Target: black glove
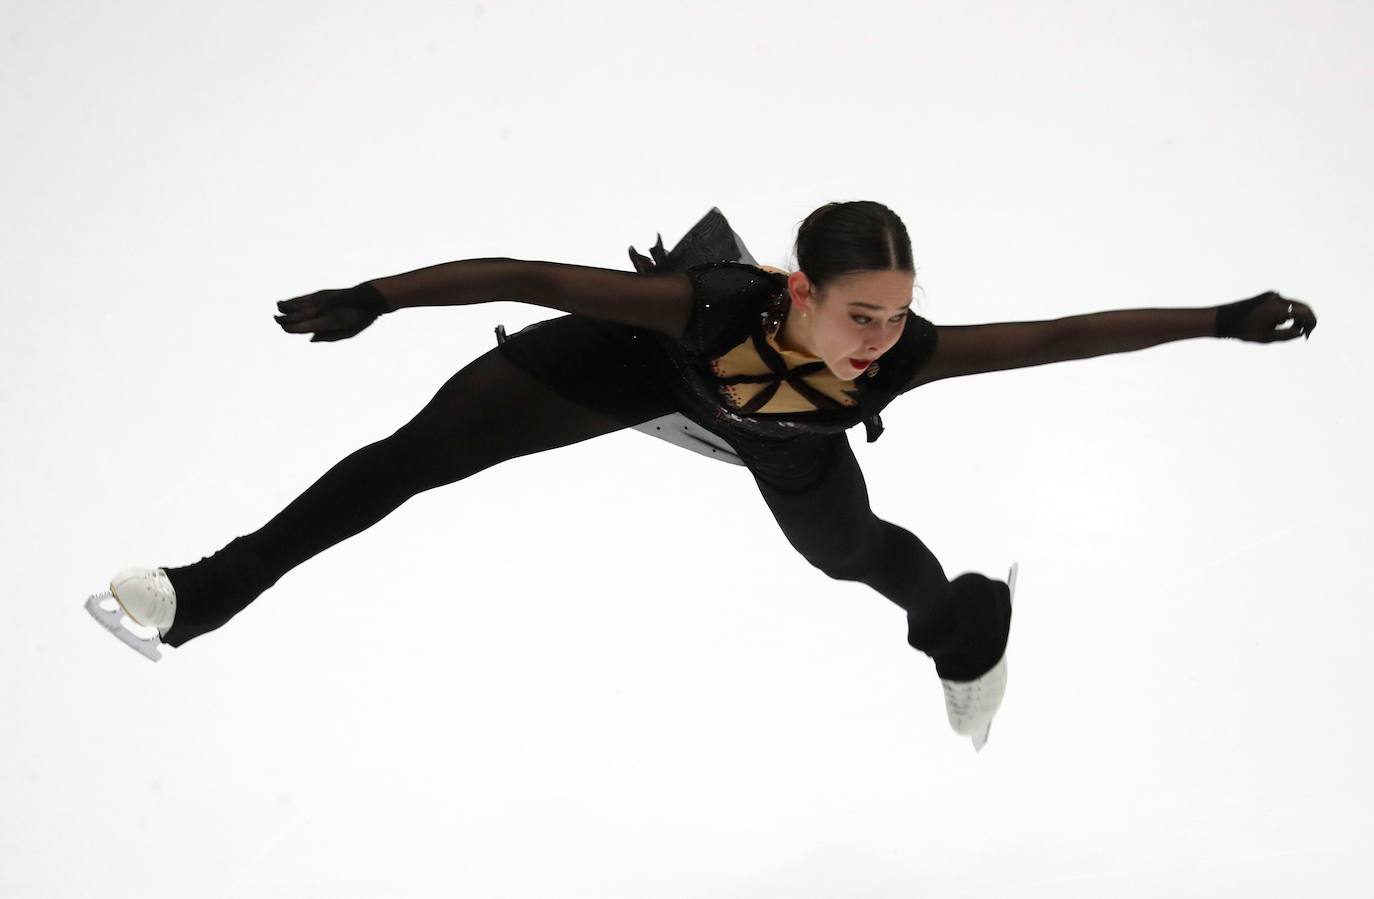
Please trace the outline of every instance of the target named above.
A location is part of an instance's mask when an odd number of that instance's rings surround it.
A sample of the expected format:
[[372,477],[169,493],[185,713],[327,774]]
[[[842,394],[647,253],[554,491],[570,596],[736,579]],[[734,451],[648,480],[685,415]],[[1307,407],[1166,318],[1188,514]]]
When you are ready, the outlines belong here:
[[381,315],[391,311],[381,293],[368,281],[350,288],[324,290],[304,296],[282,301],[277,304],[282,315],[273,317],[287,333],[315,332],[310,342],[339,340],[355,336],[367,327]]
[[[1217,307],[1216,336],[1233,338],[1256,342],[1269,342],[1309,335],[1314,330],[1317,319],[1310,307],[1300,301],[1284,298],[1276,292],[1270,291],[1251,298]],[[1277,326],[1290,319],[1295,323],[1285,330]]]

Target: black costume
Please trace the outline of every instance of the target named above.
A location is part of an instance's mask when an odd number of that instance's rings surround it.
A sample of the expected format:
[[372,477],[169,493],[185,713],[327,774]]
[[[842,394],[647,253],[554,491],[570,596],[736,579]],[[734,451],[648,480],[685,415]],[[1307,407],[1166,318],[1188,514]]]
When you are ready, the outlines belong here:
[[[454,375],[417,416],[389,437],[345,457],[267,524],[191,566],[165,569],[177,593],[177,616],[163,640],[172,647],[224,624],[293,567],[383,518],[410,497],[509,459],[630,427],[747,468],[789,541],[810,563],[833,578],[864,582],[907,611],[909,644],[933,657],[941,678],[969,681],[991,668],[1005,648],[1011,618],[1007,584],[970,572],[950,582],[935,556],[912,533],[872,514],[863,477],[844,431],[862,421],[870,443],[883,432],[879,411],[907,389],[935,346],[937,331],[929,321],[910,313],[899,342],[853,382],[840,381],[821,361],[781,351],[770,338],[787,313],[786,273],[759,268],[719,211],[713,208],[670,253],[663,253],[661,236],[649,259],[629,251],[639,274],[686,272],[688,283],[653,281],[668,300],[642,314],[663,316],[662,328],[638,327],[587,315],[568,314],[533,324],[508,337],[497,327],[498,346]],[[627,292],[646,289],[649,281],[622,277]],[[603,297],[605,303],[639,303],[637,295]],[[672,327],[687,306],[686,329]]]

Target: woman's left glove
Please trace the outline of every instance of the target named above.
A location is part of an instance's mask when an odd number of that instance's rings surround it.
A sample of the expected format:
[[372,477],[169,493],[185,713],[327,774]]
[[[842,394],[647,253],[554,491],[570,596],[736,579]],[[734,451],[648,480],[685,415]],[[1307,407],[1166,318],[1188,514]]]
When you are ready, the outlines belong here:
[[[1216,337],[1228,337],[1255,342],[1268,342],[1293,339],[1301,335],[1308,336],[1315,328],[1317,320],[1310,307],[1299,301],[1284,298],[1276,292],[1270,291],[1254,297],[1218,307]],[[1290,328],[1282,329],[1277,326],[1290,319],[1294,322]]]

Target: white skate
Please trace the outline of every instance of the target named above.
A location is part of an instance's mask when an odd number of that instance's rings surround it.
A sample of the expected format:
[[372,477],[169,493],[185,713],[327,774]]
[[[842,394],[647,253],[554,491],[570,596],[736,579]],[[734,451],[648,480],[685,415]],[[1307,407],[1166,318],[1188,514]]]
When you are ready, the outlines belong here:
[[[117,573],[110,583],[110,591],[90,596],[85,603],[86,610],[104,627],[126,644],[154,662],[160,659],[161,637],[170,629],[176,612],[176,595],[164,569],[130,568]],[[139,629],[125,626],[123,621],[129,621]]]
[[[973,681],[952,681],[941,679],[950,726],[961,736],[971,736],[975,750],[980,753],[988,738],[992,720],[1000,706],[1005,692],[1007,673],[1006,652],[993,668]],[[1013,601],[1019,564],[1014,562],[1009,573],[1008,584]]]

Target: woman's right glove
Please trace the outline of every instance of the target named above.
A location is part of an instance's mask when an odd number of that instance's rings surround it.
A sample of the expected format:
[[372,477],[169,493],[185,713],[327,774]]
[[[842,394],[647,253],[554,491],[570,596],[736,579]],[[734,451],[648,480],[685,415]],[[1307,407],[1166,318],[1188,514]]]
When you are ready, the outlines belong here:
[[367,327],[381,315],[391,311],[384,297],[370,282],[364,282],[351,288],[322,290],[308,295],[278,302],[278,309],[283,314],[274,317],[285,332],[292,333],[315,332],[310,341],[335,341],[355,336]]
[[[1308,337],[1315,328],[1317,320],[1310,306],[1300,301],[1285,298],[1272,290],[1256,296],[1217,307],[1215,336],[1255,342],[1269,342],[1293,339],[1299,336]],[[1291,319],[1294,324],[1285,330],[1278,326]]]

